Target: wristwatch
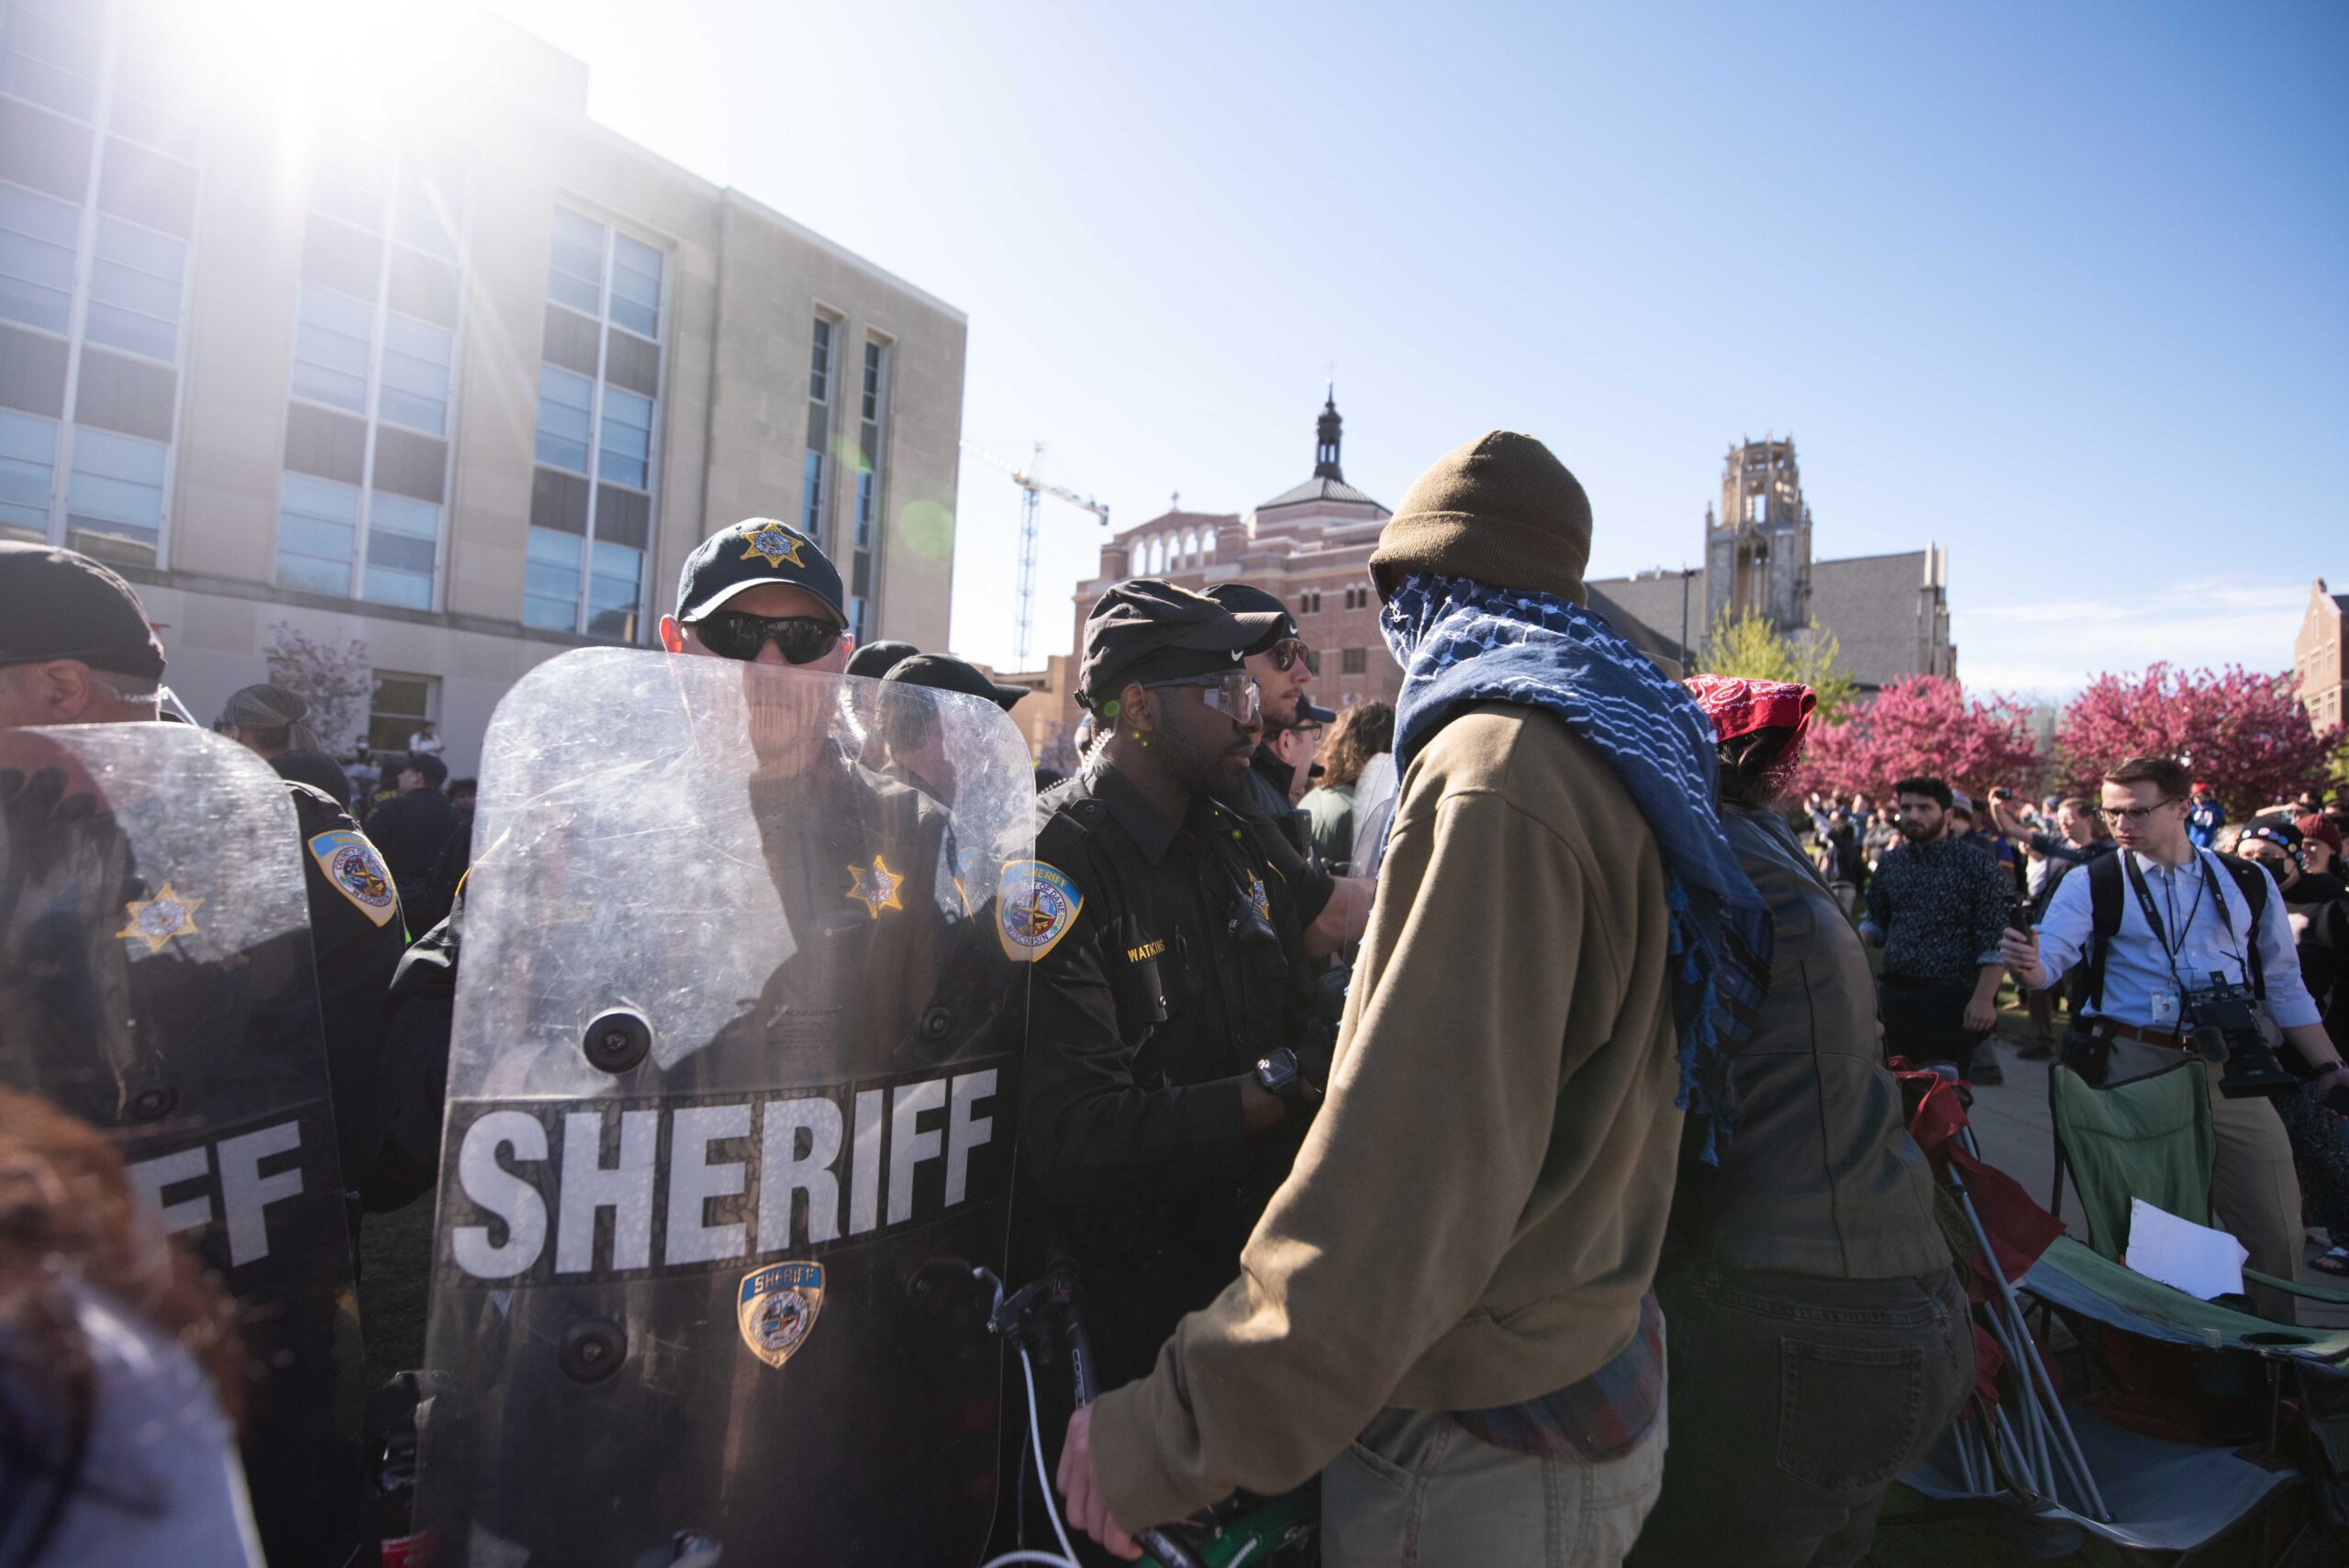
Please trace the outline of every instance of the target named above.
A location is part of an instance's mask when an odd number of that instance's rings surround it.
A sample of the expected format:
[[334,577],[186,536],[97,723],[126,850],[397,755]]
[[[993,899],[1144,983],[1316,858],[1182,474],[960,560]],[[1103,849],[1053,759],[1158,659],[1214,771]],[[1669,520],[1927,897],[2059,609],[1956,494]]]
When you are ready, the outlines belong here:
[[1288,1047],[1277,1047],[1256,1063],[1255,1074],[1260,1086],[1281,1100],[1287,1117],[1292,1121],[1303,1121],[1308,1113],[1308,1105],[1297,1058]]

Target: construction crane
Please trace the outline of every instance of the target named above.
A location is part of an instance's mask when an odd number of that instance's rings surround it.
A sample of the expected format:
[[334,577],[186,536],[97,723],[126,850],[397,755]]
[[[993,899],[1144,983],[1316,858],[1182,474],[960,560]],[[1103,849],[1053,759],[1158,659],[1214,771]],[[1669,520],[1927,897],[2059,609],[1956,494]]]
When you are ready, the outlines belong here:
[[1023,493],[1016,595],[1015,662],[1019,670],[1028,668],[1032,626],[1034,584],[1039,535],[1041,498],[1048,495],[1096,516],[1102,528],[1109,525],[1109,506],[1067,488],[1041,480],[1037,473],[1045,449],[1042,441],[1035,441],[1031,457],[1025,467],[999,456],[981,443],[964,439],[962,445],[985,462],[1007,473]]

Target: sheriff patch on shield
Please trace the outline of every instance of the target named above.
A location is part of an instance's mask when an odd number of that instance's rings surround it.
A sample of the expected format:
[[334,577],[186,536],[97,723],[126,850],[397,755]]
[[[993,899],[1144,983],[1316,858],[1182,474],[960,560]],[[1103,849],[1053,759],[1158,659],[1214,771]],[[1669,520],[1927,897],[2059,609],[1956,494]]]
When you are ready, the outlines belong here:
[[1015,962],[1034,962],[1044,958],[1070,930],[1082,908],[1083,895],[1064,873],[1045,862],[1029,861],[1007,862],[998,886],[998,931],[1006,955]]
[[772,1367],[780,1367],[802,1346],[815,1325],[824,1296],[824,1269],[820,1263],[794,1262],[768,1265],[744,1275],[738,1294],[738,1321],[744,1341],[756,1357]]

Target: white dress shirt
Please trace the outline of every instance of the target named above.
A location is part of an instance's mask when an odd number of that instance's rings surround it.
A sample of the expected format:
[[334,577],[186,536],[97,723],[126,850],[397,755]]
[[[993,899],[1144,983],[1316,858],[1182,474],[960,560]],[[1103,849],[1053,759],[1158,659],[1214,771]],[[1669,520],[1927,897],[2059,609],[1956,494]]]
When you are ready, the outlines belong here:
[[[2157,1022],[2152,1001],[2156,991],[2188,991],[2208,984],[2212,971],[2248,986],[2246,938],[2251,923],[2249,906],[2238,885],[2212,851],[2198,850],[2194,860],[2173,869],[2130,851],[2176,956],[2166,957],[2124,874],[2120,928],[2109,943],[2100,1004],[2095,1014],[2141,1028],[2180,1033],[2184,1026],[2175,1018]],[[2269,1015],[2282,1027],[2319,1023],[2322,1016],[2302,982],[2294,939],[2281,896],[2263,868],[2254,868],[2269,884],[2257,931]],[[2092,921],[2089,868],[2080,867],[2059,883],[2038,930],[2041,962],[2049,986],[2085,957],[2091,943]],[[2227,907],[2226,921],[2213,908],[2199,861],[2206,861]]]

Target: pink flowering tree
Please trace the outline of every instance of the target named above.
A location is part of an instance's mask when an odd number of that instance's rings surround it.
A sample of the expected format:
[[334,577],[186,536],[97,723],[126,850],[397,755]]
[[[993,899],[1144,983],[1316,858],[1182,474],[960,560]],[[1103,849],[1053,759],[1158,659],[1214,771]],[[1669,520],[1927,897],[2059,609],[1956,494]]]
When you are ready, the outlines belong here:
[[1884,801],[1900,777],[1936,775],[1978,799],[1997,784],[2031,791],[2046,771],[2032,734],[2026,709],[2005,696],[1971,700],[1953,677],[1912,676],[1890,684],[1871,703],[1853,708],[1840,722],[1814,725],[1794,790],[1845,796],[1860,791]]
[[2299,703],[2291,674],[2249,673],[2240,666],[2190,671],[2158,662],[2138,673],[2099,675],[2065,708],[2056,740],[2058,776],[2066,791],[2094,795],[2100,773],[2127,757],[2148,755],[2176,757],[2198,782],[2209,782],[2230,812],[2240,816],[2322,783],[2344,739],[2340,728],[2317,731]]

